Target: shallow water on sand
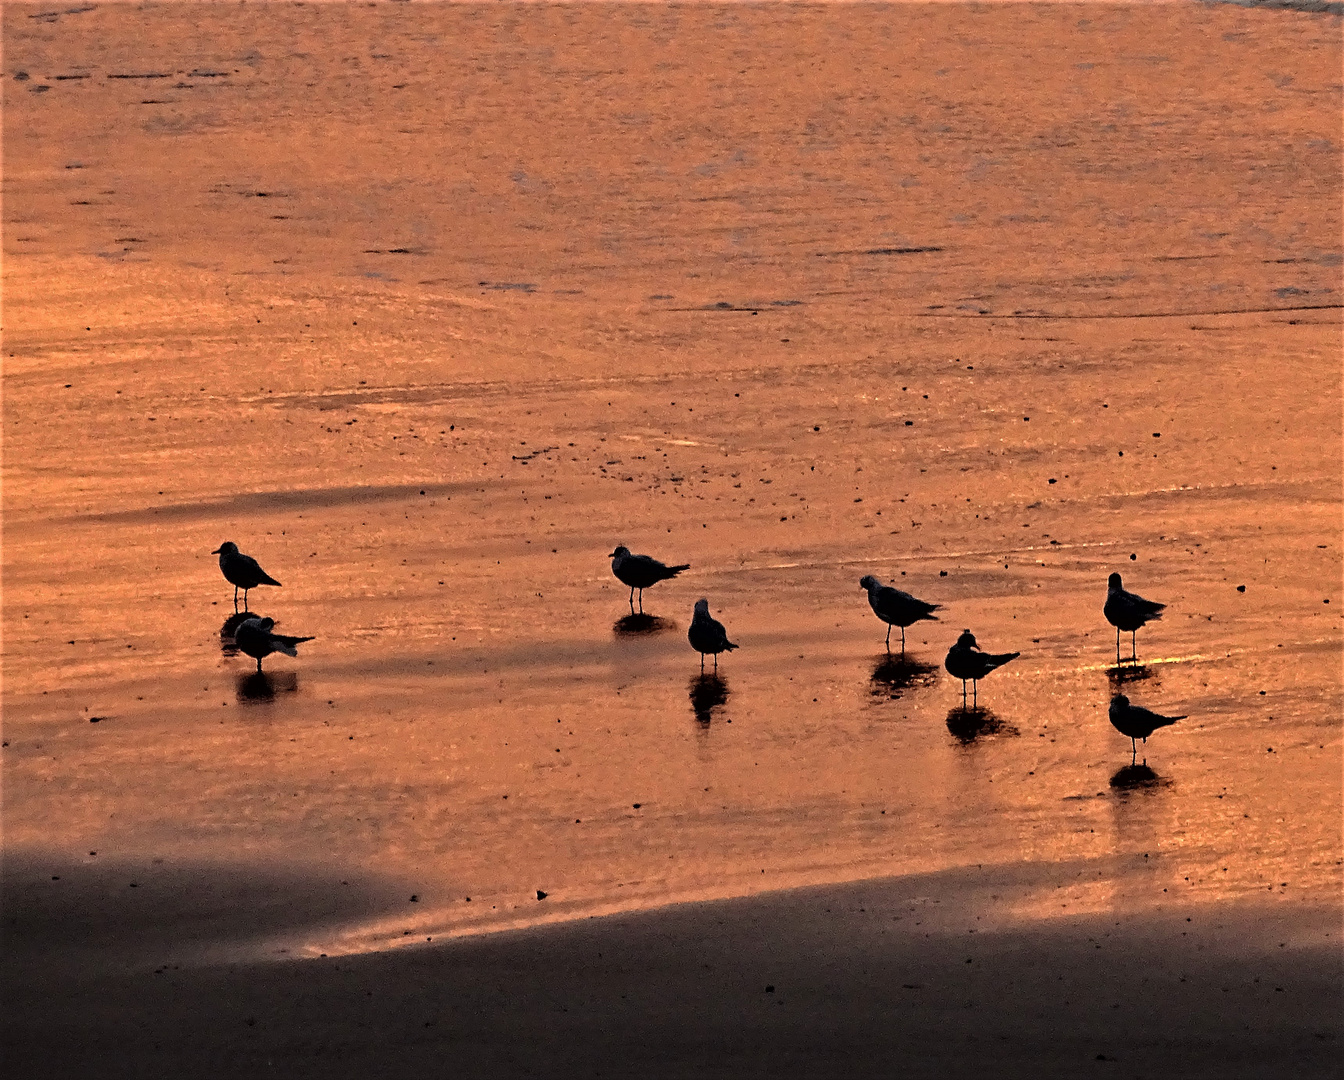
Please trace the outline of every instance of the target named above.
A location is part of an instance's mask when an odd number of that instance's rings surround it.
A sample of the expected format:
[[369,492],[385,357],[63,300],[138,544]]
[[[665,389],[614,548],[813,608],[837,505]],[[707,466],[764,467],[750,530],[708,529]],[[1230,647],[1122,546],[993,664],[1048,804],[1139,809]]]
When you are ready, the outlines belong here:
[[[120,7],[59,14],[5,7],[5,829],[13,889],[52,892],[51,867],[141,866],[150,891],[159,865],[314,868],[397,895],[370,918],[268,939],[264,947],[327,953],[697,898],[990,863],[1053,863],[1057,880],[1018,914],[1031,917],[1258,893],[1292,902],[1338,896],[1341,863],[1339,37],[1332,17],[1197,7],[390,6]],[[231,538],[284,584],[249,598],[282,632],[317,636],[261,676],[227,647],[231,595],[209,551]],[[890,658],[857,580],[870,572],[944,608],[909,631],[905,663]],[[1138,635],[1139,665],[1116,670],[1114,633],[1100,615],[1108,573],[1169,608]],[[618,542],[692,569],[643,596],[658,624],[636,626],[606,556]],[[1023,654],[983,682],[972,712],[940,663],[963,626],[988,650]],[[1154,735],[1135,770],[1105,712],[1119,687],[1139,704],[1190,718]],[[741,646],[704,677],[684,633],[700,595]]]

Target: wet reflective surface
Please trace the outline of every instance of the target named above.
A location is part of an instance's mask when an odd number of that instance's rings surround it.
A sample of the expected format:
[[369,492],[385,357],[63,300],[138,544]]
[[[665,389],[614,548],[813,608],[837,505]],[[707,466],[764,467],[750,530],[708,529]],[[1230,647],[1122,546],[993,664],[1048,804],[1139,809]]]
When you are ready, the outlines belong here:
[[999,735],[1017,736],[1020,732],[1013,726],[1005,723],[999,715],[984,706],[960,706],[949,711],[945,721],[949,733],[962,744],[969,744],[984,736]]
[[938,669],[936,665],[925,663],[910,656],[899,654],[880,656],[871,671],[871,692],[874,697],[886,697],[896,700],[912,688],[930,686],[937,677]]
[[724,678],[716,673],[705,673],[692,678],[689,684],[689,696],[692,710],[697,720],[702,724],[707,725],[713,720],[716,710],[720,710],[727,701],[729,696],[728,685]]
[[[397,881],[401,900],[338,929],[296,931],[286,948],[331,953],[695,898],[984,864],[1074,866],[1017,908],[1024,918],[1235,896],[1337,898],[1340,884],[1340,533],[1338,37],[1328,23],[1219,8],[1112,9],[1093,21],[1064,6],[989,8],[965,25],[952,7],[867,10],[540,7],[526,20],[468,6],[328,7],[297,22],[278,5],[236,12],[106,6],[54,24],[6,11],[6,65],[34,75],[6,92],[5,258],[4,843],[79,861],[321,863],[339,880]],[[264,679],[231,646],[231,590],[210,553],[227,534],[285,584],[263,593],[277,627],[318,635],[296,658],[268,657]],[[910,627],[905,658],[874,658],[882,629],[854,581],[868,572],[941,606],[940,620]],[[648,597],[664,615],[634,621],[607,554],[621,541],[692,565]],[[1168,610],[1139,634],[1139,664],[1118,664],[1102,608],[1111,571]],[[1149,741],[1149,774],[1135,772],[1105,709],[1120,688],[1185,720]],[[940,661],[963,625],[991,649],[1021,651],[966,708]],[[703,679],[683,631],[702,594],[741,646]],[[320,59],[334,39],[360,60],[358,76]],[[711,88],[705,70],[741,73]]]
[[270,672],[262,670],[236,676],[235,682],[237,698],[240,703],[265,703],[273,701],[278,694],[293,693],[298,691],[298,673],[293,671],[282,671]]
[[613,632],[617,637],[649,635],[675,631],[678,625],[671,620],[645,613],[636,613],[621,617],[613,625]]

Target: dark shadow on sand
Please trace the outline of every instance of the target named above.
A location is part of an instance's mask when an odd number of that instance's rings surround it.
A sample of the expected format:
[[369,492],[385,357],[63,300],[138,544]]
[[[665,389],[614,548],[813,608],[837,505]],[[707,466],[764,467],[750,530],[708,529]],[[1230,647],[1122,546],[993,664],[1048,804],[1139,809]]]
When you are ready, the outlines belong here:
[[[163,890],[142,864],[81,881],[86,868],[53,859],[27,864],[19,875],[11,858],[5,865],[8,936],[24,946],[0,957],[10,994],[2,1017],[7,1075],[53,1080],[191,1077],[201,1080],[258,1080],[277,1076],[353,1080],[379,1076],[724,1078],[815,1077],[875,1080],[897,1077],[1324,1077],[1337,1073],[1341,1004],[1334,910],[1297,910],[1290,915],[1306,944],[1283,951],[1284,906],[1182,904],[1180,911],[1031,920],[965,934],[991,898],[1028,896],[1051,880],[1015,869],[979,868],[673,907],[358,956],[166,967],[174,953],[159,946],[198,934],[208,939],[405,906],[409,889],[379,905],[377,888],[346,888],[334,874],[285,874],[207,865],[167,868]],[[125,966],[82,963],[88,945],[43,952],[42,943],[63,940],[72,926],[82,941],[136,942]],[[1266,988],[1284,986],[1292,993],[1242,991],[1234,1009],[1214,987],[1247,985],[1252,970]],[[906,897],[932,897],[943,924],[921,926]]]
[[688,685],[690,704],[697,720],[704,725],[708,725],[713,718],[714,712],[725,704],[730,694],[726,681],[716,673],[710,672],[693,676]]
[[632,613],[617,620],[613,625],[613,634],[618,637],[646,636],[676,630],[677,626],[672,620],[643,613]]
[[877,659],[870,678],[870,694],[879,698],[898,699],[908,690],[931,685],[936,679],[937,667],[911,658],[904,654],[880,654]]
[[946,718],[947,730],[963,745],[969,745],[981,737],[1001,735],[1010,737],[1019,735],[1018,728],[1005,722],[991,710],[985,707],[973,706],[958,706],[949,711]]
[[1110,785],[1113,790],[1120,791],[1150,790],[1170,785],[1170,781],[1163,778],[1146,764],[1129,764],[1118,770],[1110,779]]
[[1154,674],[1145,664],[1123,663],[1106,669],[1106,673],[1112,689],[1116,691],[1128,684],[1145,680],[1152,678]]
[[246,517],[261,513],[291,510],[317,510],[321,508],[403,500],[472,494],[492,485],[489,480],[426,484],[362,485],[249,493],[220,499],[175,503],[97,514],[72,515],[62,520],[135,524],[169,520],[178,521]]
[[254,671],[249,673],[238,675],[236,684],[237,700],[244,704],[259,704],[273,701],[278,694],[297,692],[298,680],[297,672],[291,671],[268,672],[264,671]]
[[105,853],[75,859],[65,852],[22,850],[6,854],[3,865],[5,967],[50,967],[71,960],[82,974],[105,963],[122,972],[176,958],[208,945],[224,945],[306,927],[334,926],[401,909],[411,892],[402,884],[320,866],[313,852],[296,852],[281,862],[259,864],[117,858]]

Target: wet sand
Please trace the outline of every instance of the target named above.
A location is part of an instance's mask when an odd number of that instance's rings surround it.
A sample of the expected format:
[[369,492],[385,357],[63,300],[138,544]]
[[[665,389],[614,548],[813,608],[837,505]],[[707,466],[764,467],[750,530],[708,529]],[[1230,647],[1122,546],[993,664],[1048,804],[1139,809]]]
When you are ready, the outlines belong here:
[[[332,962],[355,966],[400,1017],[443,965],[591,987],[623,1048],[550,1024],[539,988],[484,1020],[463,1067],[568,1033],[632,1061],[679,1024],[724,1074],[757,1068],[722,1042],[747,997],[687,1020],[697,969],[675,961],[701,935],[753,989],[763,949],[793,975],[816,1027],[779,1006],[750,1031],[846,1029],[855,1059],[884,1044],[860,968],[835,967],[832,998],[801,975],[870,933],[850,901],[890,906],[921,881],[968,926],[994,909],[995,1007],[1006,1024],[1016,957],[1040,949],[1058,976],[1076,970],[1094,927],[1122,925],[1115,979],[1186,960],[1216,983],[1224,968],[1177,939],[1194,911],[1217,957],[1275,956],[1291,925],[1304,998],[1339,1003],[1338,947],[1322,944],[1341,889],[1339,18],[1330,15],[1201,6],[412,6],[5,8],[4,802],[7,957],[39,993],[8,1015],[7,1045],[69,1064],[133,1017],[113,1005],[168,963],[192,1007],[254,995],[291,1026],[268,1034],[265,1054],[296,1046],[298,986],[333,1028],[353,1015]],[[1339,1025],[1309,1025],[1297,990],[1248,999],[1187,1038],[1185,987],[1169,984],[1142,1062],[1165,1037],[1214,1070],[1249,1022],[1268,1055],[1338,1046]],[[231,538],[285,585],[252,591],[252,608],[313,641],[256,669],[230,648],[231,593],[210,551]],[[909,631],[908,663],[891,661],[857,579],[872,573],[945,608]],[[1119,669],[1101,605],[1114,570],[1168,611],[1138,634],[1139,664]],[[619,977],[575,959],[597,940],[667,961],[636,1022],[622,1027]],[[652,625],[635,626],[606,556],[618,542],[692,569],[644,594]],[[967,711],[940,662],[963,626],[988,650],[1023,653],[980,685],[980,711]],[[1191,715],[1148,741],[1144,773],[1105,716],[1116,689],[1158,711]],[[684,632],[700,595],[741,646],[704,680]],[[262,1068],[223,1025],[164,1043],[161,1009],[144,1011],[166,1053],[242,1054],[219,1075]],[[1119,1048],[1138,1023],[1084,988],[1065,1015]],[[939,966],[953,945],[912,935],[870,951],[883,983],[903,964]],[[341,1041],[352,1061],[390,1046],[384,1023]],[[967,867],[1005,875],[1012,901],[986,905]],[[924,1015],[929,1039],[960,1026],[946,997]],[[1024,1070],[1052,1028],[1018,1043]],[[824,1072],[821,1038],[798,1052]],[[817,897],[848,914],[819,922]]]
[[[452,945],[305,961],[202,966],[159,960],[153,968],[106,961],[84,941],[8,961],[25,992],[6,995],[7,1065],[29,1076],[369,1076],[452,1069],[455,1075],[959,1076],[990,1069],[998,1076],[1123,1076],[1264,1077],[1331,1075],[1338,1062],[1341,966],[1338,909],[1194,902],[1158,914],[1122,911],[1024,923],[1009,912],[1031,888],[1096,869],[1069,864],[1035,880],[1019,868],[976,868],[838,887],[813,888],[465,939]],[[92,882],[76,880],[65,896],[85,896],[105,920],[136,919],[120,929],[160,943],[194,916],[161,898],[153,925],[141,925],[144,907],[111,904]],[[318,879],[250,882],[196,866],[188,893],[259,894],[301,904],[335,884]]]

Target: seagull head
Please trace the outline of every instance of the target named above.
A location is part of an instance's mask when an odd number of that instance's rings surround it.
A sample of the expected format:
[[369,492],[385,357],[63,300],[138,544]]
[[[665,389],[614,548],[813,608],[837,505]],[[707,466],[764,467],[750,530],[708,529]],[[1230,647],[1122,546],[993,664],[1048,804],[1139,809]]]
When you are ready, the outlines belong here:
[[1112,708],[1128,709],[1130,705],[1129,699],[1123,694],[1114,694],[1110,703]]
[[976,647],[976,639],[969,629],[965,629],[959,637],[956,643],[958,647],[968,648],[972,648]]
[[694,611],[697,615],[702,614],[707,616],[709,613],[709,607],[707,598],[701,598],[694,604]]
[[1112,572],[1109,576],[1108,581],[1108,589],[1118,589],[1122,588],[1122,583],[1121,574]]
[[610,553],[610,557],[615,558],[629,555],[630,553],[629,549],[623,545],[616,547],[614,551]]
[[221,554],[226,555],[237,554],[239,549],[235,543],[231,541],[223,542],[220,547],[211,552],[213,554]]
[[859,580],[860,587],[870,592],[876,588],[880,587],[880,581],[872,575],[867,575]]

